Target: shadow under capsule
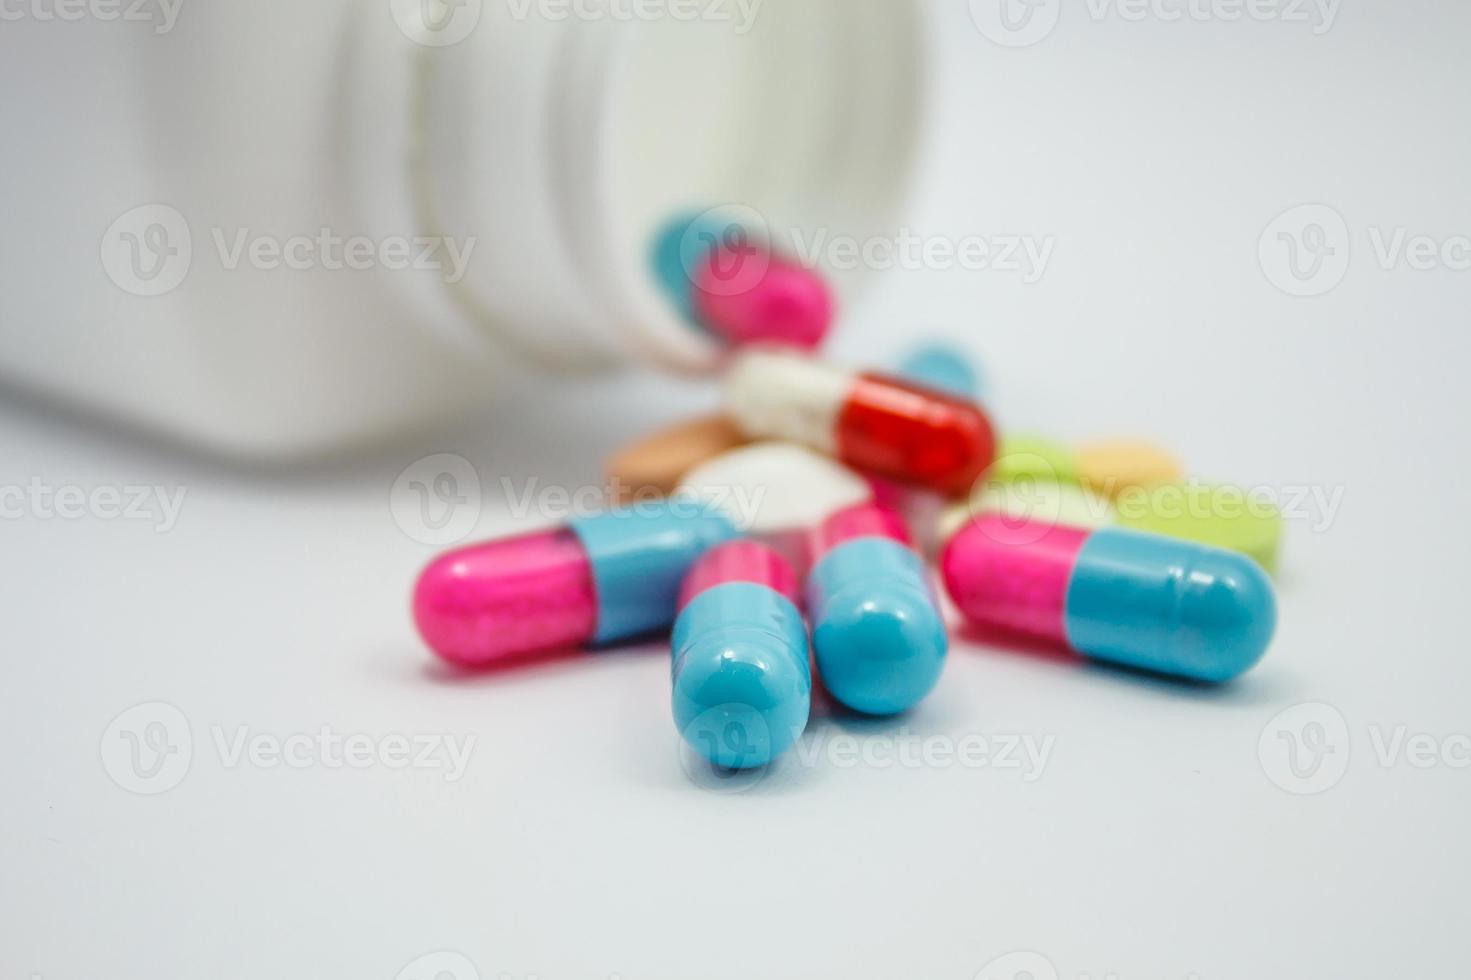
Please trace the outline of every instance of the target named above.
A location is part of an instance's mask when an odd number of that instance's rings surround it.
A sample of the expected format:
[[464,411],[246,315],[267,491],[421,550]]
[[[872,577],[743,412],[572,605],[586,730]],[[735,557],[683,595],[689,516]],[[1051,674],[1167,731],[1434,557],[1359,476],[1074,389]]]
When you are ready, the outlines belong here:
[[1088,675],[1141,687],[1195,700],[1223,702],[1240,701],[1268,701],[1270,692],[1258,669],[1234,679],[1216,682],[1174,675],[1102,660],[1095,660],[1049,642],[998,628],[967,623],[956,629],[956,637],[983,648],[980,652],[1022,656],[1037,661],[1070,668]]

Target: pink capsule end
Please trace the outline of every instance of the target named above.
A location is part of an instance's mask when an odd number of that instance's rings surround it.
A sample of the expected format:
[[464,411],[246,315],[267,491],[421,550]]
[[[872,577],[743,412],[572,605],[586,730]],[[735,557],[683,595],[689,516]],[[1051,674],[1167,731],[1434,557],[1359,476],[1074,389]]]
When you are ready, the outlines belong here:
[[748,582],[767,586],[799,605],[799,593],[797,577],[790,563],[772,548],[752,540],[737,540],[717,547],[707,552],[693,567],[684,580],[679,604],[681,609],[703,592],[717,586],[734,582]]
[[910,533],[903,519],[896,511],[878,504],[860,504],[836,512],[814,530],[810,537],[810,553],[814,563],[840,545],[855,539],[869,537],[886,538],[907,545],[912,545]]
[[962,613],[975,623],[1020,633],[1067,647],[1065,608],[1070,579],[1079,552],[1092,531],[1041,522],[1019,522],[996,514],[976,518],[954,536],[942,555],[941,570],[948,592]]
[[826,282],[815,272],[796,263],[750,246],[716,248],[697,271],[693,288],[693,308],[698,320],[736,346],[765,341],[803,349],[814,349],[824,341],[834,316],[834,301]]
[[436,654],[454,664],[467,667],[483,667],[524,656],[585,645],[596,634],[597,602],[592,571],[579,539],[572,531],[563,529],[485,543],[450,552],[434,560],[419,577],[413,600],[413,612],[421,637]]

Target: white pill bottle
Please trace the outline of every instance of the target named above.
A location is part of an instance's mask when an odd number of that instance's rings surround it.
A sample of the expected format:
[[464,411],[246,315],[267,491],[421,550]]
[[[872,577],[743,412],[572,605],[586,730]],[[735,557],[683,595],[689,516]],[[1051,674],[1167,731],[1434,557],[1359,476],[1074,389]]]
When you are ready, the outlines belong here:
[[649,275],[649,245],[660,223],[697,203],[749,205],[780,239],[794,230],[831,237],[892,233],[919,138],[927,42],[920,0],[127,0],[10,4],[0,28],[0,173],[0,269],[0,383],[241,456],[291,458],[378,440],[487,403],[505,373],[581,370],[641,362],[692,372],[714,365],[711,342],[681,321]]

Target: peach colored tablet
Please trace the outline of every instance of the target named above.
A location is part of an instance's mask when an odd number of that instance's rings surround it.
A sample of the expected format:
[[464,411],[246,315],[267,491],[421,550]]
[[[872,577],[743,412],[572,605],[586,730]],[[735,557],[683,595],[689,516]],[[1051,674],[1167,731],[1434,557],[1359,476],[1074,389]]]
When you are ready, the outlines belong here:
[[605,465],[613,503],[627,503],[635,499],[672,494],[686,473],[698,466],[729,451],[746,445],[751,441],[724,414],[701,418],[662,430],[623,447]]

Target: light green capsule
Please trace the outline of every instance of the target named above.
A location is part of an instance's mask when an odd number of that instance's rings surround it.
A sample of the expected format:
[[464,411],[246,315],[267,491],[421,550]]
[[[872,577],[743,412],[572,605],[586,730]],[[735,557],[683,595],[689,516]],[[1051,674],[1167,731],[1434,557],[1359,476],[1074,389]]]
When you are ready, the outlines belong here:
[[1116,502],[1119,524],[1133,529],[1165,535],[1240,552],[1252,558],[1269,573],[1276,573],[1284,527],[1282,516],[1276,504],[1235,486],[1187,483],[1159,485],[1148,489],[1136,488],[1121,495]]
[[1069,447],[1049,439],[1027,435],[1003,437],[997,460],[986,476],[987,483],[1007,484],[1028,478],[1041,483],[1076,484],[1080,479],[1077,453]]

